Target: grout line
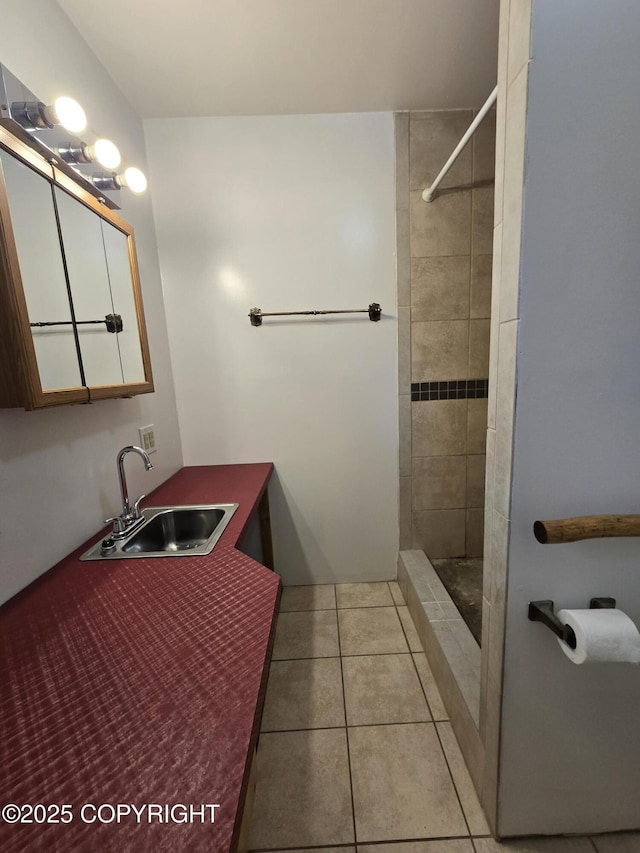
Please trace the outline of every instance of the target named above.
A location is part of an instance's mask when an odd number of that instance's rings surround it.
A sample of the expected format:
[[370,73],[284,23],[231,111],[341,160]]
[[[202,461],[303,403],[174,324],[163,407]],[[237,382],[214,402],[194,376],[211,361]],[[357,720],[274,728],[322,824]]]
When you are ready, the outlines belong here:
[[[418,669],[415,661],[414,654],[420,654],[418,653],[412,653],[412,660],[415,672],[417,677],[426,702],[433,721],[435,722],[435,716],[433,711],[430,705],[424,686],[420,677]],[[424,653],[426,658],[426,653],[422,652]],[[428,657],[427,659],[427,665],[428,663]]]
[[342,655],[340,633],[340,624],[338,616],[337,595],[336,596],[336,617],[337,625],[338,647],[340,654],[340,667],[342,687],[344,716],[345,722],[345,733],[346,739],[350,794],[352,811],[353,840],[354,848],[357,843],[357,837],[353,788],[352,764],[351,760],[347,711],[346,702],[346,694],[344,680],[344,673],[342,661]]
[[[421,652],[412,653],[399,612],[397,612],[398,619],[399,619],[405,640],[409,648],[409,652],[413,664],[414,670],[424,697],[426,704],[432,720],[435,722],[435,716],[431,707],[423,684],[419,674],[415,660],[414,655]],[[411,614],[408,608],[408,605],[396,605],[396,612],[399,606],[406,606],[410,618],[412,619]],[[421,654],[422,653],[426,654],[423,647]],[[422,646],[422,639],[421,644]]]
[[[335,849],[346,850],[355,848],[356,846],[372,846],[416,843],[414,844],[445,842],[451,840],[459,840],[468,838],[466,835],[453,835],[451,836],[434,836],[389,839],[332,844],[330,849]],[[250,848],[249,853],[271,853],[276,850],[283,853],[300,850],[309,851],[324,851],[328,849],[325,843],[324,845],[313,845],[289,847],[265,848]],[[491,835],[476,835],[468,839],[472,841],[477,838],[491,838]]]
[[[435,725],[434,720],[418,720],[416,721],[388,722],[389,723],[372,723],[352,724],[346,727],[348,728],[373,728],[389,726],[416,725]],[[444,723],[448,721],[440,721]]]
[[343,725],[330,726],[325,725],[321,726],[300,728],[278,729],[262,730],[260,735],[273,734],[300,733],[314,731],[334,731],[347,728]]
[[341,656],[338,654],[331,654],[333,655],[322,656],[308,657],[292,658],[288,658],[272,659],[271,663],[290,662],[294,661],[313,660],[334,660],[339,658]]
[[[279,615],[294,613],[327,612],[333,610],[339,611],[350,610],[368,610],[394,606],[393,596],[391,602],[391,603],[368,605],[355,605],[347,607],[332,607],[308,609],[288,610],[283,611],[281,610]],[[459,454],[462,456],[466,454]]]
[[291,613],[325,612],[327,611],[336,610],[335,606],[330,607],[312,608],[303,608],[288,610],[280,610],[279,615]]
[[[449,717],[436,719],[435,715],[430,705],[427,694],[419,674],[415,660],[415,654],[422,654],[426,657],[427,666],[430,666],[426,653],[424,651],[420,652],[412,653],[413,664],[423,693],[434,723],[437,722],[451,722]],[[436,690],[440,691],[436,682],[435,684]],[[441,697],[441,703],[444,708],[444,703]],[[445,713],[447,710],[445,706]]]
[[[462,814],[470,836],[471,836],[471,830],[463,804],[459,794],[454,775],[451,768],[448,757],[441,738],[438,726],[434,724],[435,730],[444,758],[458,801]],[[451,729],[450,721],[446,721],[449,725]],[[455,733],[452,734],[455,738]]]
[[379,653],[372,652],[352,654],[344,654],[339,656],[333,655],[308,657],[288,658],[272,658],[272,663],[276,663],[284,661],[309,660],[324,660],[339,657],[362,657],[387,655],[404,654],[411,654],[411,650],[407,651],[387,652],[377,652]]
[[[387,840],[388,839],[369,841],[363,841],[358,843],[359,846],[370,846],[387,845],[392,846],[402,844],[419,844],[428,843],[435,844],[452,840],[463,840],[465,839],[472,840],[468,835],[454,835],[452,836],[430,836],[419,838],[402,838]],[[490,836],[475,836],[478,837],[492,837]],[[302,850],[307,848],[298,848]]]
[[443,723],[450,720],[401,720],[401,721],[366,723],[355,723],[344,726],[321,726],[304,728],[263,730],[259,733],[262,735],[269,734],[280,734],[294,732],[302,732],[326,730],[333,731],[344,728],[350,729],[357,728],[368,728],[389,726],[410,725],[435,725],[436,722]]

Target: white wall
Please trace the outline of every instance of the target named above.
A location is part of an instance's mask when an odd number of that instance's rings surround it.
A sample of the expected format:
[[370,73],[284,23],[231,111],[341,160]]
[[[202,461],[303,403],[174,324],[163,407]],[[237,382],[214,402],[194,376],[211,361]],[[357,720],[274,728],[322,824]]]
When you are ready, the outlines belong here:
[[506,636],[499,830],[504,834],[592,832],[640,827],[640,764],[638,760],[640,691],[640,668],[627,664],[573,666],[561,652],[552,632],[527,620],[527,603],[533,599],[553,599],[557,607],[587,607],[591,596],[614,596],[622,608],[640,625],[640,539],[595,540],[572,544],[541,546],[533,539],[533,521],[599,513],[637,513],[640,500],[640,201],[640,102],[638,37],[640,33],[640,6],[626,2],[534,0],[533,7],[520,298],[516,414]]
[[[397,545],[397,382],[394,235],[394,169],[392,114],[145,120],[163,282],[186,464],[274,461],[278,475],[271,492],[276,566],[288,584],[384,579],[394,576]],[[364,315],[348,317],[265,319],[262,328],[251,327],[247,314],[252,306],[264,311],[363,308],[373,301],[381,302],[384,318],[374,325]]]
[[[98,530],[104,518],[119,509],[115,456],[121,446],[138,442],[137,426],[154,422],[159,449],[153,458],[155,469],[147,474],[137,459],[127,463],[131,492],[151,490],[181,466],[181,452],[169,356],[150,195],[138,198],[122,191],[122,215],[135,229],[156,393],[128,400],[102,401],[89,406],[64,407],[40,412],[0,410],[0,602],[11,596]],[[48,0],[0,0],[0,61],[46,103],[63,92],[75,96],[85,107],[92,127],[115,140],[130,163],[146,169],[142,122],[55,2]]]

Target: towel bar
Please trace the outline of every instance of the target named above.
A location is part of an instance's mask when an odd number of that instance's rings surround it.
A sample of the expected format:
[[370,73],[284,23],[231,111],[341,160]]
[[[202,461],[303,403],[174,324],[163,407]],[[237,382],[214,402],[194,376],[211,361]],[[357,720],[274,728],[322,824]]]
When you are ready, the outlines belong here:
[[280,316],[317,315],[359,313],[368,313],[370,321],[378,322],[381,318],[381,305],[375,302],[370,304],[367,309],[331,310],[318,310],[300,311],[278,312],[263,312],[258,308],[252,308],[248,314],[252,326],[261,326],[263,317]]
[[640,536],[640,515],[595,515],[543,521],[539,520],[534,523],[533,530],[536,540],[542,544],[552,544],[572,542],[593,538],[622,537]]

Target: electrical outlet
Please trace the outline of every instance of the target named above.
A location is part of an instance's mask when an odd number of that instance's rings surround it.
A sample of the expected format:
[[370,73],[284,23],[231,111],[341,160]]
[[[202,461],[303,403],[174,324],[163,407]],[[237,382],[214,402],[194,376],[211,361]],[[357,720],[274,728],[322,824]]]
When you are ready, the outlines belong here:
[[154,424],[150,425],[141,427],[138,429],[140,440],[140,446],[148,453],[154,453],[157,449],[155,438]]

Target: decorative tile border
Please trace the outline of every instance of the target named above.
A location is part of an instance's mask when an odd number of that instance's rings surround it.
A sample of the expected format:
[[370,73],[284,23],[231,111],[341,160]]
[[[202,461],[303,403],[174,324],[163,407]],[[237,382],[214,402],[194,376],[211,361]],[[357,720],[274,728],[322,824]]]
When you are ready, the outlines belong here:
[[433,381],[429,382],[411,383],[411,402],[422,401],[462,399],[480,399],[488,397],[488,379],[471,379],[465,380]]

